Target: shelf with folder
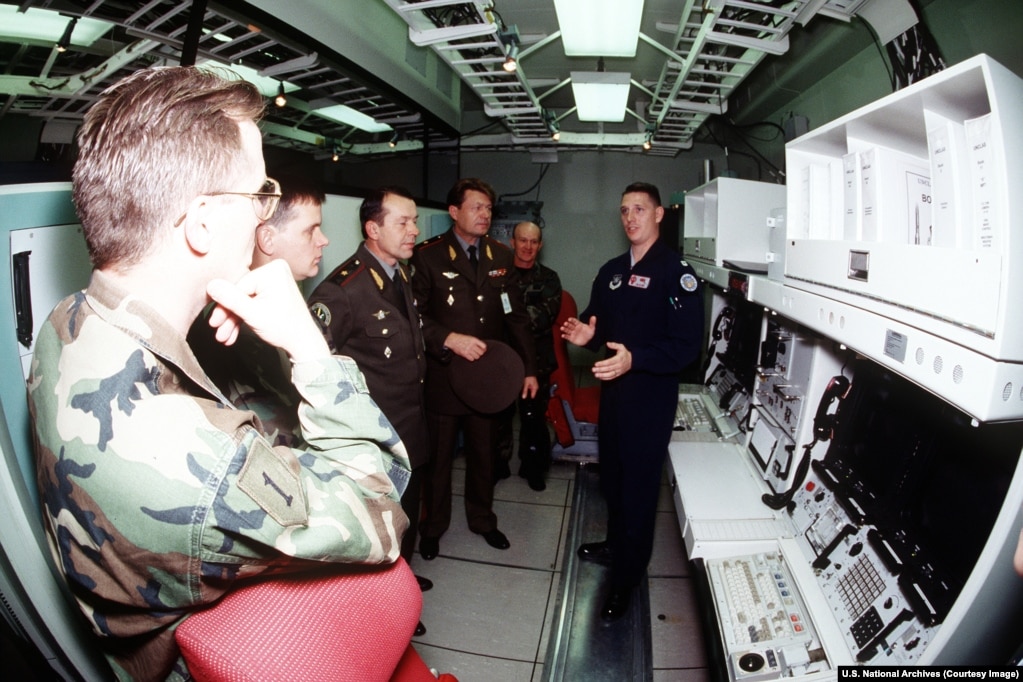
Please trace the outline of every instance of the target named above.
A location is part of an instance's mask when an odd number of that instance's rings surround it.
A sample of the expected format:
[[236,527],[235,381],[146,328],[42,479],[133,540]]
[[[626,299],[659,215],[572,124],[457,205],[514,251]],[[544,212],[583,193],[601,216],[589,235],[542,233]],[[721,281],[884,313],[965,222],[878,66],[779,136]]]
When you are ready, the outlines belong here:
[[904,321],[997,360],[1023,362],[1023,309],[1009,298],[1023,286],[1023,207],[1010,193],[1023,179],[1023,132],[1017,122],[1023,119],[1023,79],[985,55],[978,55],[877,101],[790,142],[785,149],[788,174],[785,283]]

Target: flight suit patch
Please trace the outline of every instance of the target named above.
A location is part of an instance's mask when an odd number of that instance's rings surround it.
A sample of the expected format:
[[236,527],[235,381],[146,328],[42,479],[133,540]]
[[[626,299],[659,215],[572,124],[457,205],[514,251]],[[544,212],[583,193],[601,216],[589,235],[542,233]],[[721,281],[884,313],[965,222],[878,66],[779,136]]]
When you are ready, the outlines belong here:
[[698,284],[696,277],[690,273],[686,273],[681,276],[680,283],[683,289],[688,292],[696,291]]
[[609,283],[609,288],[612,290],[616,290],[621,286],[622,282],[622,274],[615,274],[612,278]]
[[307,506],[302,485],[297,472],[291,469],[281,455],[262,439],[256,439],[253,443],[239,476],[238,487],[250,497],[257,505],[282,526],[293,526],[306,524],[308,520]]
[[643,289],[647,289],[650,284],[650,277],[635,275],[635,274],[630,277],[629,282],[628,281],[629,286]]

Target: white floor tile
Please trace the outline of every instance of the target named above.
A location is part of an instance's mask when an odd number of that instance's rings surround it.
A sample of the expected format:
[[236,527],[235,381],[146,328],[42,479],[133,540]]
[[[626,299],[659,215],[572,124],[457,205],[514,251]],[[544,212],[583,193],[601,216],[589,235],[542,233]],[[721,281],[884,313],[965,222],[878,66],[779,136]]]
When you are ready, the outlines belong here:
[[672,668],[703,668],[707,666],[705,648],[701,624],[696,616],[697,610],[695,589],[690,578],[656,578],[648,580],[650,600],[653,664],[655,669]]
[[434,588],[424,594],[424,605],[421,619],[427,629],[426,634],[414,639],[414,643],[441,646],[476,655],[534,663],[538,658],[543,627],[548,617],[547,609],[555,573],[450,559],[439,557],[420,569],[420,574],[433,580]]
[[648,576],[655,577],[668,577],[689,576],[689,568],[681,533],[678,524],[678,518],[674,511],[658,512],[655,527],[654,548],[648,568]]
[[[435,561],[414,560],[414,572],[434,581],[434,589],[424,594],[423,622],[428,633],[412,641],[429,666],[454,675],[462,682],[538,682],[543,679],[543,668],[565,552],[576,548],[565,547],[578,464],[556,461],[548,474],[546,491],[532,491],[525,480],[518,477],[517,455],[511,465],[513,476],[496,484],[494,509],[501,529],[508,537],[512,547],[502,551],[489,547],[483,538],[468,531],[464,514],[464,458],[456,458],[453,473],[453,507],[451,528],[440,540],[440,555]],[[658,497],[658,516],[649,574],[654,682],[709,682],[709,676],[686,556],[667,478]]]

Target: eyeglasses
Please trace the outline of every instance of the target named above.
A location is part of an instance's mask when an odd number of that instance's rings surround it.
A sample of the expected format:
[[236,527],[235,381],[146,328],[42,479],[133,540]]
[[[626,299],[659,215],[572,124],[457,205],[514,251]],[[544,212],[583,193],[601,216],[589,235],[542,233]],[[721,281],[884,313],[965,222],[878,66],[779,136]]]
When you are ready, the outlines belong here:
[[280,184],[274,179],[268,177],[260,191],[252,193],[240,192],[212,192],[207,195],[212,196],[229,195],[244,196],[250,198],[257,217],[262,221],[268,221],[274,214],[282,197]]

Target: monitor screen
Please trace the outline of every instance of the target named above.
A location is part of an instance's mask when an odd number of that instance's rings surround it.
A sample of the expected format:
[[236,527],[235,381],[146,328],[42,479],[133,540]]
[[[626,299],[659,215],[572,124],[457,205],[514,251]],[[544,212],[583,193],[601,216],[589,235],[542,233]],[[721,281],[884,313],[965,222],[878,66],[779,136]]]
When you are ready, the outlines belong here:
[[763,307],[748,301],[737,294],[729,295],[728,306],[732,312],[730,324],[724,337],[725,347],[718,355],[721,362],[738,380],[748,393],[753,392],[763,315]]

